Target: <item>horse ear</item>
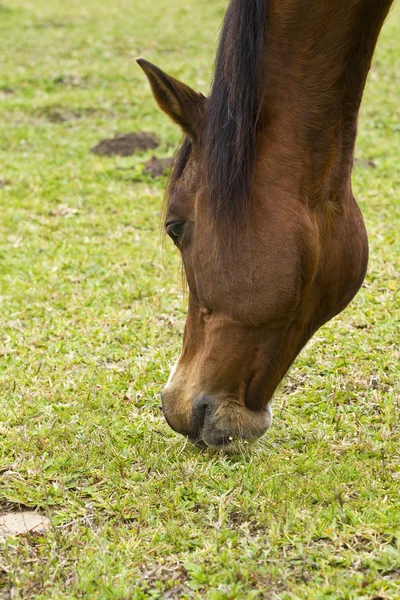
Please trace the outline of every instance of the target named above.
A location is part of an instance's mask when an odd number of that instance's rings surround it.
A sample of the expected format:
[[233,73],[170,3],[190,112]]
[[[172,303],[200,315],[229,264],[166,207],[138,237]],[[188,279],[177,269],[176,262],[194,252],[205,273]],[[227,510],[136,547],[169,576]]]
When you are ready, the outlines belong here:
[[162,70],[140,57],[137,62],[146,75],[150,83],[153,94],[159,106],[173,121],[177,123],[188,136],[195,142],[200,138],[204,112],[205,98],[201,93],[197,93],[189,87],[163,72]]

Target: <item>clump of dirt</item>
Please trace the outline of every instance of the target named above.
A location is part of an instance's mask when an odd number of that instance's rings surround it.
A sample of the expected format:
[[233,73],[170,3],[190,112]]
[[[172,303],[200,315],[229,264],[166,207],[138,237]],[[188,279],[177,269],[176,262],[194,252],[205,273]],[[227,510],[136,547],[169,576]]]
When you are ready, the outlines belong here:
[[157,564],[147,569],[143,569],[139,582],[145,591],[155,590],[157,585],[161,583],[165,584],[168,582],[169,589],[164,591],[163,598],[166,600],[172,600],[183,597],[189,597],[190,590],[186,585],[189,579],[188,574],[184,566],[177,561],[170,560],[165,564]]
[[101,113],[94,108],[90,107],[77,110],[62,106],[57,105],[55,106],[46,106],[34,111],[41,121],[44,119],[52,123],[67,123],[87,117],[92,117]]
[[103,139],[89,151],[92,153],[110,156],[115,155],[126,156],[130,156],[136,152],[142,152],[150,149],[154,149],[159,146],[159,142],[155,134],[147,132],[135,132],[137,133],[119,134],[112,138]]
[[164,158],[160,159],[153,155],[150,160],[145,163],[144,167],[145,167],[143,172],[150,175],[154,178],[165,175],[168,173],[172,166],[173,158],[169,157],[170,158]]
[[364,168],[371,168],[375,169],[376,168],[376,164],[374,161],[367,159],[362,159],[354,158],[354,165],[358,165]]
[[68,109],[64,109],[60,107],[53,107],[55,108],[50,108],[45,111],[45,115],[48,121],[55,123],[62,123],[82,118],[81,115],[77,112],[73,110]]
[[30,26],[35,28],[38,29],[61,28],[65,28],[69,27],[72,23],[72,21],[65,20],[61,21],[53,20],[49,20],[47,21],[36,23],[31,23]]
[[82,87],[83,83],[83,80],[78,76],[74,74],[64,74],[58,76],[53,79],[53,82],[58,85],[63,85],[73,87]]

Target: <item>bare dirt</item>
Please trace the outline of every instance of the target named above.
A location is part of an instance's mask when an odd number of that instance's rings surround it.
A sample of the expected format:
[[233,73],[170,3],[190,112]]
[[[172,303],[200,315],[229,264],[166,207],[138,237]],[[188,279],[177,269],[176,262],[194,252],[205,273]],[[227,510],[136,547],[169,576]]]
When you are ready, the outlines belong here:
[[144,173],[149,174],[154,178],[165,175],[168,173],[172,166],[173,158],[169,157],[160,159],[155,156],[153,156],[150,160],[145,163]]
[[[15,94],[15,90],[11,88],[7,87],[1,87],[0,90],[0,98],[4,98],[11,95]],[[1,11],[1,7],[0,5],[0,9]]]
[[374,161],[367,159],[362,159],[354,158],[354,165],[356,165],[360,166],[364,168],[371,168],[375,169],[376,168],[376,164]]
[[142,152],[150,149],[154,149],[159,146],[159,142],[155,134],[147,132],[135,132],[137,133],[119,134],[112,138],[107,138],[102,140],[90,150],[91,153],[110,156],[114,155],[125,156],[130,156],[137,152]]

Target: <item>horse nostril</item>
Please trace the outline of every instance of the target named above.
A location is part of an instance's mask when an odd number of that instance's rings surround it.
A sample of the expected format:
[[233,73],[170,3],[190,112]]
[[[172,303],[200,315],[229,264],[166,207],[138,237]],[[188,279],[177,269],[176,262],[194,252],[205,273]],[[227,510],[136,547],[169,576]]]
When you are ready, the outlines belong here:
[[198,440],[204,427],[205,418],[207,409],[210,403],[210,399],[203,395],[195,399],[193,403],[191,422],[191,432],[189,436],[192,439]]
[[211,397],[201,395],[195,399],[193,403],[191,425],[191,432],[189,436],[192,441],[206,443],[208,446],[219,447],[227,446],[231,444],[233,438],[219,428],[216,421],[216,411],[217,405],[216,400]]

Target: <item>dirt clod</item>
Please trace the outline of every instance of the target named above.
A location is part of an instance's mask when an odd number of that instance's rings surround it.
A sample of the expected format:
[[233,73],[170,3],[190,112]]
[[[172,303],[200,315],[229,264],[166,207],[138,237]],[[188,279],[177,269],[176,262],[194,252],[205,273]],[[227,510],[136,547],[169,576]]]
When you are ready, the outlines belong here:
[[159,142],[157,138],[154,134],[146,132],[138,132],[134,133],[122,134],[117,135],[113,138],[107,138],[102,140],[89,151],[99,155],[110,155],[130,156],[136,152],[142,152],[150,149],[154,149],[159,146]]
[[369,159],[362,159],[354,158],[354,165],[356,165],[360,166],[364,168],[371,168],[375,169],[376,167],[376,163],[373,161]]
[[79,112],[70,109],[66,109],[59,107],[54,107],[46,110],[44,114],[46,115],[47,120],[53,123],[62,123],[71,121],[76,120],[81,118]]
[[11,88],[7,87],[1,87],[0,90],[0,98],[9,96],[15,94],[15,90]]
[[167,174],[173,163],[173,158],[169,157],[160,159],[155,156],[153,156],[150,160],[145,163],[144,173],[149,174],[154,178]]
[[79,76],[72,74],[64,74],[58,76],[53,79],[53,82],[58,85],[62,85],[74,87],[78,87],[82,86],[83,81]]

